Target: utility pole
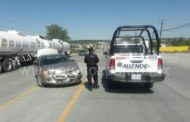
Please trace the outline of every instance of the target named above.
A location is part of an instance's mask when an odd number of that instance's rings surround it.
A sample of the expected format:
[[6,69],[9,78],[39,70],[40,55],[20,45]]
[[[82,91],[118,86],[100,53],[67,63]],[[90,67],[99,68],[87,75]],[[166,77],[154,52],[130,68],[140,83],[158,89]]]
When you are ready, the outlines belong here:
[[161,23],[160,32],[160,40],[162,36],[162,33],[164,22],[166,20],[162,19],[161,18],[161,22],[160,25]]

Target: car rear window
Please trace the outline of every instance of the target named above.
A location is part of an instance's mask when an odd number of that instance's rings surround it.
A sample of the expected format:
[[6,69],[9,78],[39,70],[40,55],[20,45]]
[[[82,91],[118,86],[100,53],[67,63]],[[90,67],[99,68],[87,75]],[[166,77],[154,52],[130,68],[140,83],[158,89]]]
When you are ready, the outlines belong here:
[[118,45],[115,47],[115,51],[113,52],[118,53],[143,53],[143,46],[141,45]]
[[85,50],[80,50],[80,53],[85,53]]

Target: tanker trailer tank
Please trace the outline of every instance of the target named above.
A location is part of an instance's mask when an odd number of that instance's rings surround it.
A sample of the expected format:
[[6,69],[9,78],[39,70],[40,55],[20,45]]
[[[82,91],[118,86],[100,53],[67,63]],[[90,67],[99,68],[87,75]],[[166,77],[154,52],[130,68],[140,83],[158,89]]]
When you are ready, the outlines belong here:
[[20,51],[22,51],[22,40],[18,34],[19,33],[15,31],[11,31],[3,32],[1,30],[0,35],[0,72],[4,71],[5,72],[6,72],[16,69],[20,67],[20,63],[19,56]]
[[39,36],[34,36],[36,40],[37,46],[37,50],[43,49],[44,47],[43,38]]
[[61,53],[63,49],[63,48],[62,44],[61,44],[59,39],[53,39],[52,42],[54,43],[55,47],[54,48],[58,50],[59,53]]
[[63,47],[62,51],[65,55],[70,56],[70,44],[67,42],[65,42],[61,40],[59,41],[62,45],[62,49]]
[[52,45],[49,40],[43,39],[42,38],[43,44],[44,46],[42,47],[47,48],[52,48]]

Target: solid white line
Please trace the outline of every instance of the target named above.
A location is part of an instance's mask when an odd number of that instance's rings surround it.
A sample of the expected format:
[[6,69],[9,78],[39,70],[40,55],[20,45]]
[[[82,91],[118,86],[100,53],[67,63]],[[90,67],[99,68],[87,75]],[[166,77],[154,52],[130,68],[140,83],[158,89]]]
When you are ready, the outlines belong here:
[[8,76],[0,76],[0,80],[2,78],[6,78]]

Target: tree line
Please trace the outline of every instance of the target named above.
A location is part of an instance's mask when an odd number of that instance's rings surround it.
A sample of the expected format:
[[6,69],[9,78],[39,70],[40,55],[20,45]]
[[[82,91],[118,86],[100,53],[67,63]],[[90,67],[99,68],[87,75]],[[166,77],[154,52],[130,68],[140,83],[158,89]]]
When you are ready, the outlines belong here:
[[[70,37],[68,32],[67,29],[65,29],[60,26],[56,24],[50,24],[52,25],[48,25],[46,28],[46,38],[50,40],[55,39],[55,38],[58,39],[65,41],[70,41],[70,43],[84,43],[82,44],[89,43],[105,42],[109,42],[111,40],[71,40],[71,37]],[[162,38],[162,43],[175,46],[190,46],[190,38],[164,38],[163,40]]]
[[46,31],[46,38],[50,40],[55,39],[59,39],[65,41],[69,41],[71,39],[67,30],[68,29],[64,29],[60,26],[56,24],[52,24],[46,27],[46,29],[47,33]]
[[175,46],[190,46],[190,39],[188,38],[168,38],[166,39],[162,39],[162,43]]

